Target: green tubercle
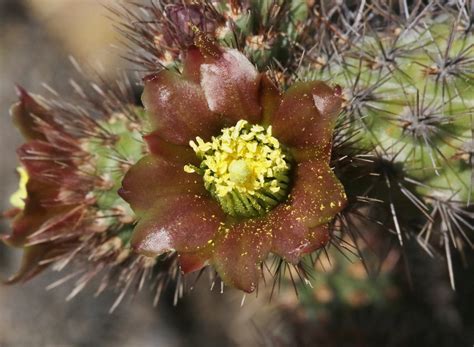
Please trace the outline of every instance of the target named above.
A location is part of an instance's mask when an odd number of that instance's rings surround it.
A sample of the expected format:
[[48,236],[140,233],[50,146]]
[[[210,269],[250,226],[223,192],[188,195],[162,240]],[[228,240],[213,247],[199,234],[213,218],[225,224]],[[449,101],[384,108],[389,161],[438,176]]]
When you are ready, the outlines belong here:
[[103,139],[97,138],[89,139],[83,145],[88,153],[93,154],[93,159],[94,167],[90,167],[84,168],[85,171],[92,170],[94,175],[100,178],[101,182],[92,193],[96,200],[96,205],[100,211],[111,211],[105,214],[115,215],[118,210],[120,216],[132,221],[134,217],[133,212],[129,206],[118,194],[123,178],[129,167],[135,163],[144,155],[146,148],[142,138],[142,134],[139,130],[141,126],[136,126],[135,121],[141,122],[142,113],[140,109],[136,109],[137,120],[133,121],[118,113],[105,120],[100,120],[99,123],[102,128],[107,131],[110,136],[105,144]]

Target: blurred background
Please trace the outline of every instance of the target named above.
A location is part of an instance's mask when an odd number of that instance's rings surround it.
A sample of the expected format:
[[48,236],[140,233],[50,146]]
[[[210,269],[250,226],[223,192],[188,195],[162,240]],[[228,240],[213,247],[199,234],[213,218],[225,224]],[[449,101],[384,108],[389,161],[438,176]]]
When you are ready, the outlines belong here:
[[[368,275],[361,262],[350,262],[336,253],[320,264],[313,288],[306,286],[296,298],[291,286],[283,287],[281,294],[269,304],[270,285],[259,293],[259,298],[247,297],[242,308],[242,294],[231,290],[223,295],[217,290],[210,291],[207,280],[201,280],[194,290],[174,307],[172,293],[166,293],[157,308],[152,306],[152,296],[145,290],[135,298],[127,298],[114,314],[107,313],[117,294],[109,292],[97,298],[93,297],[94,287],[85,290],[70,302],[65,301],[70,289],[67,284],[49,291],[45,288],[59,277],[56,273],[48,272],[26,284],[13,286],[0,286],[0,346],[132,346],[426,346],[471,346],[474,342],[473,302],[474,298],[472,268],[458,271],[459,289],[456,293],[450,289],[443,261],[429,258],[415,247],[410,252],[411,278],[407,279],[401,254],[396,250],[387,253],[375,276]],[[69,78],[78,77],[68,56],[73,55],[80,63],[101,66],[104,75],[114,76],[118,71],[129,68],[113,46],[120,44],[104,6],[118,3],[114,0],[0,0],[0,116],[0,212],[7,209],[10,195],[16,190],[18,178],[15,169],[17,165],[15,150],[22,140],[10,122],[8,109],[16,100],[14,85],[18,84],[35,93],[45,93],[44,82],[65,95],[69,93]],[[0,243],[0,278],[7,278],[19,267],[20,252],[6,248]],[[8,233],[7,221],[0,220],[0,233]]]

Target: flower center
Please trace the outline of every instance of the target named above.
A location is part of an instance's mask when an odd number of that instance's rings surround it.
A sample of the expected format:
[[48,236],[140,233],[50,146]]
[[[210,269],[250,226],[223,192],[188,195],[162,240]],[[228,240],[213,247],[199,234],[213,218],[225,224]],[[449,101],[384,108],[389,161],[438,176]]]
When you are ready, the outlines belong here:
[[266,213],[287,197],[289,179],[288,174],[290,167],[288,156],[276,138],[272,136],[271,126],[266,129],[259,125],[252,125],[244,120],[239,120],[235,126],[223,129],[220,135],[212,138],[210,142],[205,142],[198,136],[195,141],[190,141],[190,145],[201,160],[200,166],[186,165],[183,169],[189,173],[197,173],[203,176],[205,188],[218,200],[225,213],[238,217],[255,217]]

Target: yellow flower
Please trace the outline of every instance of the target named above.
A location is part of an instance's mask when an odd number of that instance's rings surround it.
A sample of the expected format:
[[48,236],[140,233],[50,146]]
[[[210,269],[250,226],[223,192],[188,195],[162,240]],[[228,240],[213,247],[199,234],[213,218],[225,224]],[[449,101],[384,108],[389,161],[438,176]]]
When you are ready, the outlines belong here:
[[18,166],[17,171],[20,176],[19,184],[18,189],[15,193],[10,196],[10,204],[14,207],[21,209],[24,209],[25,205],[25,200],[27,196],[27,192],[26,187],[29,177],[27,172],[26,171],[23,167],[19,167]]

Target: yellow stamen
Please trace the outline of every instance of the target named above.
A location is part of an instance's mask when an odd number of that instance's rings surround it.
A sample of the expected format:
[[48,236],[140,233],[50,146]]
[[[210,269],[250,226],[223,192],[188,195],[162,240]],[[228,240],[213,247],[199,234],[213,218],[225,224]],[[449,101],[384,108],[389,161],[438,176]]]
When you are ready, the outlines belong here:
[[212,138],[210,142],[205,142],[198,136],[195,141],[191,141],[190,145],[202,162],[199,168],[188,164],[184,168],[185,172],[190,173],[197,172],[203,176],[205,186],[220,203],[225,212],[231,215],[247,217],[258,216],[268,211],[285,198],[289,180],[287,175],[290,167],[288,158],[277,139],[273,137],[271,127],[265,128],[259,125],[252,125],[241,119],[235,126],[223,129],[221,135]]
[[14,207],[21,209],[24,209],[25,205],[25,200],[27,196],[27,192],[26,187],[29,177],[27,172],[26,171],[23,167],[18,167],[17,170],[20,176],[19,184],[18,189],[15,193],[10,196],[10,204]]

